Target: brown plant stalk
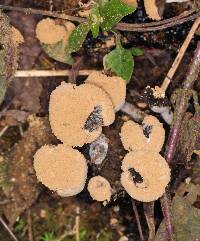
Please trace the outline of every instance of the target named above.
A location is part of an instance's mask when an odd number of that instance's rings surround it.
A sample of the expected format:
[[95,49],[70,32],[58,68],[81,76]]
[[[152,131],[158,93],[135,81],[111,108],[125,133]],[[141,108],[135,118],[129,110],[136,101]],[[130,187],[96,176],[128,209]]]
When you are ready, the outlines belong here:
[[[174,113],[175,118],[171,128],[169,136],[166,147],[165,156],[166,161],[171,165],[175,164],[174,162],[174,158],[177,145],[180,132],[180,128],[182,124],[183,119],[188,107],[190,98],[191,98],[191,91],[193,87],[194,83],[198,77],[200,70],[200,40],[197,44],[197,47],[195,51],[187,72],[185,81],[184,81],[182,89],[179,94],[177,98],[177,102],[176,107]],[[173,226],[171,222],[170,201],[168,197],[167,190],[166,192],[161,199],[161,203],[165,222],[168,236],[168,240],[171,241],[173,240],[174,230]]]

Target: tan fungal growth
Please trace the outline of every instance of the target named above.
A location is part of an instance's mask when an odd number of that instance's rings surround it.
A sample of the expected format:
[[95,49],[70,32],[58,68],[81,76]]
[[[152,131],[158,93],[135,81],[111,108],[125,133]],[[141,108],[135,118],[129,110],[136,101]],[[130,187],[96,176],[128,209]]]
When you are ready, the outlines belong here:
[[51,94],[50,98],[49,111],[49,118],[52,130],[56,137],[60,140],[67,145],[72,146],[81,146],[87,143],[90,143],[96,139],[101,134],[102,130],[102,126],[108,126],[114,121],[115,117],[114,109],[111,101],[105,92],[99,88],[93,85],[88,84],[84,84],[77,86],[73,84],[62,82]]
[[12,25],[11,29],[14,43],[18,46],[20,44],[24,42],[24,39],[20,31],[14,27]]
[[101,201],[110,201],[110,199],[112,194],[112,190],[109,182],[104,177],[100,176],[95,176],[90,179],[88,185],[88,190],[90,194],[90,195],[94,200]]
[[160,152],[161,149],[164,143],[165,137],[165,131],[163,127],[162,123],[160,123],[158,119],[153,116],[149,115],[144,118],[142,125],[140,125],[130,120],[124,123],[121,130],[121,140],[125,149],[129,151],[142,151],[140,150],[151,151]]
[[83,155],[79,151],[61,144],[56,146],[45,145],[38,150],[34,156],[34,166],[38,180],[50,189],[57,192],[60,196],[71,196],[75,195],[79,193],[83,190],[87,176],[87,164],[85,159]]
[[147,14],[149,17],[150,18],[154,20],[160,20],[161,18],[160,14],[159,16],[159,11],[158,7],[156,3],[156,0],[144,0],[144,4],[145,10]]
[[120,77],[115,76],[111,77],[109,77],[99,71],[95,71],[91,73],[86,80],[86,83],[92,84],[97,86],[101,88],[108,93],[108,94],[111,99],[116,111],[120,109],[123,104],[125,103],[126,91],[126,84],[124,80]]
[[138,5],[137,0],[123,0],[124,3],[130,6],[137,8]]
[[41,42],[45,44],[54,44],[62,40],[68,41],[67,40],[75,28],[75,26],[73,23],[69,22],[63,22],[63,25],[57,24],[55,20],[48,18],[42,20],[37,24],[36,31],[36,35],[37,37],[40,41]]
[[149,202],[154,201],[161,197],[165,191],[165,189],[168,184],[170,180],[170,169],[167,163],[163,157],[159,154],[154,152],[129,152],[125,157],[122,163],[122,169],[123,171],[121,175],[121,184],[132,198],[144,202]]

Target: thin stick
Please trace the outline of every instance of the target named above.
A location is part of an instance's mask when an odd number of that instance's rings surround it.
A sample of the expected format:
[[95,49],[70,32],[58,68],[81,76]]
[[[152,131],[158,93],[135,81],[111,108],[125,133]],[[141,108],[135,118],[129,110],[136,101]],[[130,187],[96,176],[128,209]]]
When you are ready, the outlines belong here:
[[137,208],[135,204],[135,202],[132,198],[132,205],[136,220],[139,233],[140,237],[140,240],[143,241],[145,240],[144,237],[140,221],[138,212]]
[[[21,78],[22,77],[48,77],[65,76],[69,76],[70,72],[70,70],[19,70],[15,72],[15,77]],[[84,76],[86,76],[93,72],[93,70],[80,70],[79,73],[79,75]]]
[[74,84],[76,83],[76,79],[79,74],[79,69],[80,71],[81,66],[83,63],[83,56],[79,57],[76,61],[72,66],[72,67],[69,71],[68,82]]
[[7,130],[8,128],[8,126],[5,126],[0,132],[0,139],[2,137]]
[[76,241],[80,241],[80,207],[77,207],[76,210],[76,221],[74,222],[76,222],[75,226],[76,236]]
[[174,61],[161,86],[162,89],[164,93],[165,93],[179,65],[190,43],[196,31],[199,26],[200,22],[200,18],[197,18],[189,32],[184,42],[179,51],[179,52]]
[[0,221],[4,227],[8,232],[13,239],[13,240],[18,241],[19,241],[11,230],[5,222],[1,216],[0,217]]
[[28,239],[29,241],[33,241],[33,234],[32,225],[32,221],[31,212],[29,208],[27,212],[28,227]]
[[[179,100],[174,113],[175,119],[170,131],[166,147],[165,156],[166,161],[170,164],[173,164],[178,141],[179,137],[180,130],[182,123],[182,121],[187,110],[191,96],[191,91],[190,91],[193,87],[194,83],[198,77],[200,70],[200,40],[197,45],[197,47],[195,51],[186,76],[186,78],[183,84],[183,89],[180,93],[179,96]],[[174,229],[171,220],[171,212],[170,201],[166,192],[161,199],[162,208],[164,219],[166,226],[168,236],[168,240],[171,241],[173,240]]]
[[69,15],[61,13],[58,13],[50,11],[37,9],[27,8],[16,7],[12,6],[0,5],[0,9],[2,9],[6,10],[22,12],[28,15],[29,14],[34,14],[46,16],[58,18],[66,20],[68,20],[81,23],[81,22],[85,22],[87,20],[84,18],[82,18]]
[[154,211],[154,202],[151,202],[147,203],[143,203],[144,211],[144,212],[146,219],[149,230],[149,234],[148,241],[155,241],[155,228]]
[[[140,32],[155,31],[160,30],[184,23],[185,22],[193,20],[200,16],[200,11],[196,13],[193,11],[189,11],[185,13],[175,17],[164,20],[151,23],[141,24],[137,24],[119,23],[114,27],[117,29],[123,31],[131,31]],[[17,7],[2,5],[0,5],[0,8],[5,10],[9,10],[23,12],[27,14],[36,14],[40,15],[53,17],[72,21],[82,23],[86,21],[86,19],[84,18],[67,15],[62,13],[58,13],[49,11],[36,9],[26,8]]]

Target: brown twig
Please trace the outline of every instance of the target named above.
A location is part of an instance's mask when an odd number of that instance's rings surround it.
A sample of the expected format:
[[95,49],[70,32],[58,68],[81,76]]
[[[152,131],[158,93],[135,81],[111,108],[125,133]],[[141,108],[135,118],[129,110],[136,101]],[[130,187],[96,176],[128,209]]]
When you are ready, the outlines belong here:
[[186,75],[186,79],[184,82],[183,87],[183,91],[181,92],[179,104],[176,108],[175,111],[175,115],[176,119],[175,119],[171,129],[167,143],[166,149],[165,156],[166,161],[170,164],[172,165],[178,139],[178,137],[182,121],[185,113],[188,107],[188,103],[192,93],[188,93],[188,90],[191,90],[199,74],[200,70],[200,41],[199,41],[193,57]]
[[[15,77],[19,78],[30,77],[52,77],[65,76],[69,76],[70,72],[70,70],[17,70],[15,73]],[[86,70],[81,70],[79,71],[79,75],[86,76],[93,72],[95,70],[90,70],[84,69]]]
[[148,241],[155,241],[155,229],[154,212],[154,202],[151,202],[147,203],[143,203],[144,211],[144,212],[146,219],[149,230],[149,234]]
[[68,82],[74,84],[76,83],[76,79],[79,74],[79,71],[81,66],[83,62],[83,56],[82,56],[80,57],[76,60],[76,61],[72,66],[72,67],[69,71]]
[[[178,25],[195,19],[200,16],[200,11],[196,13],[192,10],[189,11],[181,14],[175,17],[170,18],[168,19],[155,22],[151,23],[137,24],[119,23],[114,27],[118,30],[125,31],[144,32],[151,31],[155,31],[164,29]],[[0,8],[5,10],[9,10],[22,12],[28,14],[36,14],[40,15],[53,17],[72,21],[82,23],[86,21],[86,19],[81,17],[72,16],[62,13],[60,13],[49,11],[37,9],[26,8],[16,7],[12,6],[0,5]]]
[[132,198],[132,205],[135,216],[138,229],[140,237],[140,240],[143,241],[144,241],[144,237],[140,221],[138,212],[137,208],[135,204],[135,202]]
[[[183,84],[183,89],[180,93],[180,96],[178,96],[179,101],[178,102],[174,113],[175,119],[173,124],[172,125],[167,143],[166,147],[165,156],[166,161],[170,164],[173,164],[174,160],[174,157],[178,141],[180,129],[182,122],[184,116],[188,107],[189,101],[191,97],[191,91],[190,91],[193,87],[194,83],[198,76],[200,71],[200,41],[199,41],[193,57],[186,75],[186,78]],[[167,230],[168,236],[168,240],[171,241],[173,240],[173,226],[171,222],[171,220],[170,201],[166,192],[161,199],[163,214]]]
[[13,240],[18,241],[19,241],[9,227],[5,222],[1,216],[0,217],[0,221],[1,223],[8,232],[12,238]]
[[33,235],[32,224],[32,220],[31,213],[30,209],[28,209],[27,214],[28,228],[28,239],[29,241],[33,241]]

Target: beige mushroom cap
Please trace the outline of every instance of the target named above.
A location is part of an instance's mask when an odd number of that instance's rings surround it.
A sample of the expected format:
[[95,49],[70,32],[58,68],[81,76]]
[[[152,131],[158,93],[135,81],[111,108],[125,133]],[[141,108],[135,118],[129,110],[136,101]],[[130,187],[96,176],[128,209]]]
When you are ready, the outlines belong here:
[[83,190],[87,176],[87,164],[85,159],[83,155],[79,151],[61,144],[57,146],[45,145],[36,152],[34,156],[34,166],[38,180],[50,189],[57,192],[60,196],[71,196],[75,195],[79,193]]
[[[170,180],[170,169],[167,163],[163,157],[159,154],[154,152],[129,152],[125,157],[122,163],[122,169],[123,171],[121,175],[121,183],[122,185],[131,197],[139,201],[146,202],[150,202],[156,200],[164,194],[165,189],[168,184]],[[131,174],[131,169],[137,172],[135,174]],[[138,173],[142,179],[138,177]],[[135,177],[135,182],[134,180]]]
[[92,177],[89,181],[88,186],[87,188],[91,196],[94,200],[101,201],[110,201],[111,196],[112,194],[112,190],[109,182],[104,177],[100,176],[94,176],[96,177]]
[[147,14],[149,17],[150,18],[154,20],[160,20],[161,18],[160,14],[159,16],[159,12],[156,2],[156,0],[144,0],[144,4],[145,10]]
[[[102,125],[105,126],[109,125],[115,120],[115,115],[112,103],[105,92],[99,88],[95,86],[89,84],[85,84],[78,86],[71,84],[63,82],[52,93],[50,98],[49,111],[49,117],[52,130],[56,137],[66,144],[70,146],[81,146],[85,144],[94,141],[101,134],[102,130]],[[97,113],[93,115],[92,113]]]
[[165,137],[165,131],[163,127],[162,123],[160,123],[158,119],[153,116],[150,116],[150,115],[145,117],[143,121],[142,126],[130,120],[124,123],[124,124],[121,129],[121,140],[125,149],[129,151],[141,151],[139,150],[151,151],[160,152],[161,149],[164,143]]
[[36,35],[39,40],[43,43],[48,44],[54,44],[62,40],[67,40],[69,36],[75,28],[75,25],[72,23],[68,21],[64,22],[64,24],[62,25],[56,24],[56,21],[50,18],[45,18],[38,23],[36,27]]
[[99,71],[95,71],[91,73],[86,80],[86,83],[93,84],[103,89],[104,91],[108,93],[108,94],[111,99],[116,111],[118,111],[125,102],[126,92],[126,85],[125,80],[124,80],[120,77],[115,76],[111,77],[107,76]]

